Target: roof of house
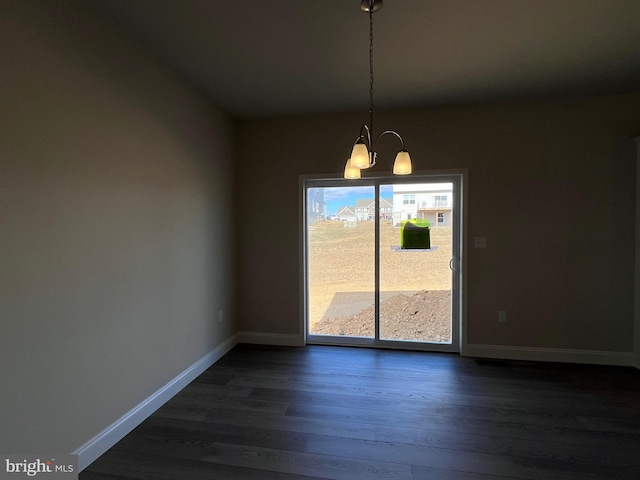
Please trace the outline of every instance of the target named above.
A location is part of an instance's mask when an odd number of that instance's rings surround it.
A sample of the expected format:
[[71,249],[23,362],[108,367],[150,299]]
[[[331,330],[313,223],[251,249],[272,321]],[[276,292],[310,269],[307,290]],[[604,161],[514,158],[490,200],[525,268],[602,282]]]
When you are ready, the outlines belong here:
[[[356,203],[356,207],[361,208],[374,208],[375,202],[373,199],[358,199]],[[385,198],[380,198],[380,207],[385,208],[390,208],[394,206],[390,201]]]
[[338,209],[337,215],[344,214],[349,214],[353,215],[355,214],[354,207],[343,206]]

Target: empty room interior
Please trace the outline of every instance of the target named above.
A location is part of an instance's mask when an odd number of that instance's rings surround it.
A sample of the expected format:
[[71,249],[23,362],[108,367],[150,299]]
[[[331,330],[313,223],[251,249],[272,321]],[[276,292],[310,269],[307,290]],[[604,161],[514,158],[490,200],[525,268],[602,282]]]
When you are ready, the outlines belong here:
[[[465,480],[638,478],[640,442],[640,91],[640,2],[633,0],[385,0],[384,4],[357,0],[158,0],[0,0],[0,454],[74,455],[80,479],[205,478],[281,479],[360,478]],[[398,302],[441,289],[426,281],[444,274],[448,331],[422,340],[384,337],[419,310],[385,316],[386,288]],[[338,315],[361,318],[367,296],[371,322],[366,334],[324,329]],[[344,177],[354,143],[365,143],[375,164],[353,180]],[[400,236],[429,217],[430,244],[405,252]],[[317,260],[313,249],[323,233],[336,242],[329,259]],[[392,175],[396,152],[410,153],[411,175]],[[314,274],[327,271],[332,274],[321,294]],[[368,288],[346,277],[369,274]],[[436,258],[442,258],[442,269],[420,266]]]

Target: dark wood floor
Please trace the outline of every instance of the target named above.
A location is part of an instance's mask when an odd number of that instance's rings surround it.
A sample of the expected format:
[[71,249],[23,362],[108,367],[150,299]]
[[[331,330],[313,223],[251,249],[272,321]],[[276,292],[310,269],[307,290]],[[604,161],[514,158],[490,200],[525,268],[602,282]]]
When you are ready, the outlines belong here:
[[345,479],[349,480],[404,479],[441,480],[572,479],[640,479],[640,370],[625,368],[476,361],[459,355],[317,346],[298,348],[239,345],[79,475],[81,480],[180,479]]

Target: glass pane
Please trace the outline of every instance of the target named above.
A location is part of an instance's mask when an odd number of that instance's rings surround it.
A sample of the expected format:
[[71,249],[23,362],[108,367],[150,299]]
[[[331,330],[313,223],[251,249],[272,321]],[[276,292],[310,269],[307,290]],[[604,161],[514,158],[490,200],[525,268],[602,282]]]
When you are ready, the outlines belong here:
[[391,340],[438,343],[452,343],[451,291],[452,273],[449,265],[452,255],[452,237],[453,183],[405,183],[380,185],[380,339]]
[[374,337],[375,261],[375,224],[374,187],[370,186],[307,188],[307,226],[308,322],[309,334],[358,337]]

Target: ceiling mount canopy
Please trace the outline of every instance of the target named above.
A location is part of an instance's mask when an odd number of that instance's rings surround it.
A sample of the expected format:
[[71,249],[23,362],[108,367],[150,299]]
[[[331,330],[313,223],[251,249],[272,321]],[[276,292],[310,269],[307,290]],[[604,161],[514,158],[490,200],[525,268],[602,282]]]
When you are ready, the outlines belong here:
[[400,140],[401,149],[396,156],[393,169],[393,173],[397,175],[404,175],[411,174],[412,170],[411,160],[409,154],[405,149],[404,142],[400,134],[393,130],[386,130],[374,137],[373,123],[374,117],[373,88],[374,79],[373,72],[373,13],[379,10],[382,6],[382,0],[362,0],[360,4],[361,10],[369,14],[370,35],[369,54],[370,80],[369,98],[370,102],[369,109],[369,124],[362,125],[358,136],[353,146],[351,157],[347,161],[344,173],[344,178],[351,179],[361,178],[361,169],[367,169],[374,166],[376,162],[377,153],[375,149],[377,142],[382,136],[390,134],[395,136]]
[[383,3],[382,0],[372,0],[374,1],[366,0],[362,0],[360,4],[360,7],[363,12],[368,12],[370,11],[375,12],[382,8]]

